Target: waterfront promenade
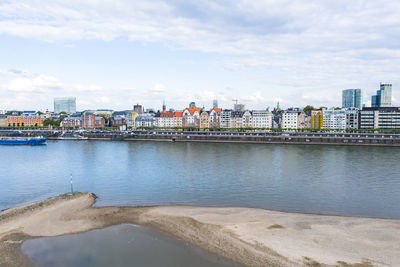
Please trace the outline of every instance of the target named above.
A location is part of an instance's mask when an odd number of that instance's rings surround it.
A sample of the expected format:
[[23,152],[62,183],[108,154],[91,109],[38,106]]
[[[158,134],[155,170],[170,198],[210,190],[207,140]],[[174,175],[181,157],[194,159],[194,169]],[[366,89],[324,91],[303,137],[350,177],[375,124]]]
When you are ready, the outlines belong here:
[[[326,131],[316,132],[280,131],[256,131],[252,130],[232,131],[225,130],[217,131],[184,130],[186,131],[172,130],[154,129],[152,130],[118,131],[100,130],[73,130],[68,131],[71,135],[76,134],[86,137],[90,140],[134,141],[162,141],[185,142],[208,142],[253,143],[276,144],[304,144],[331,145],[386,146],[400,146],[400,133],[380,132],[356,132],[334,131],[330,132]],[[56,140],[65,131],[57,130],[1,130],[0,136],[17,132],[22,136],[31,136],[42,135],[50,139]]]
[[0,212],[0,266],[19,266],[32,264],[25,254],[21,253],[20,248],[23,241],[32,237],[62,235],[76,233],[123,223],[131,223],[148,226],[206,249],[220,255],[249,266],[400,266],[398,254],[400,247],[400,221],[379,219],[298,214],[247,208],[220,208],[185,206],[123,207],[92,207],[96,200],[95,195],[87,193],[78,193],[73,196],[67,194]]

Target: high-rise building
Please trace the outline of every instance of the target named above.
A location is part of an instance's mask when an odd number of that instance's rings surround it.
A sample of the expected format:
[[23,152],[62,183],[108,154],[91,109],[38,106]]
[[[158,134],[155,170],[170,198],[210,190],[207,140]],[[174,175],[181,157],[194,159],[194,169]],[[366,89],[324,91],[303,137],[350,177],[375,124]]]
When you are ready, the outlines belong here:
[[245,106],[246,105],[242,104],[235,103],[234,106],[234,111],[239,112],[244,112],[245,108]]
[[371,99],[371,107],[391,107],[392,93],[392,84],[385,84],[381,83],[380,85],[380,89],[378,90],[376,95],[373,95]]
[[347,89],[342,91],[342,108],[356,108],[361,109],[362,107],[362,93],[361,89]]
[[54,98],[54,112],[57,113],[65,112],[69,114],[77,113],[76,112],[76,98],[74,97],[63,97],[59,98]]
[[218,108],[218,100],[213,100],[213,108]]
[[137,114],[141,114],[143,113],[143,109],[142,105],[137,104],[133,106],[134,113],[135,111]]

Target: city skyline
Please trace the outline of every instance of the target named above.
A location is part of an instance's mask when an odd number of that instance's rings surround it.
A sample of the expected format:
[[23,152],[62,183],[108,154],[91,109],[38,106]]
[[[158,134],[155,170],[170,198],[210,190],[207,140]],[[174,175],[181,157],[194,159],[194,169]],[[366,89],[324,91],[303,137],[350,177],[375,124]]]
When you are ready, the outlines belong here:
[[[92,109],[100,107],[118,110],[130,108],[133,103],[139,102],[148,107],[158,107],[164,99],[170,106],[182,107],[194,100],[199,106],[211,104],[213,99],[218,99],[220,106],[231,106],[231,99],[238,99],[244,104],[258,109],[275,105],[279,101],[282,107],[313,105],[340,106],[342,88],[363,88],[365,104],[370,106],[370,97],[376,93],[378,82],[391,83],[396,87],[400,82],[400,52],[395,31],[400,25],[396,12],[400,6],[396,1],[388,1],[384,6],[369,0],[362,3],[343,1],[325,3],[304,1],[293,3],[240,1],[228,4],[223,1],[207,1],[200,3],[192,1],[157,1],[146,3],[135,1],[72,3],[65,1],[43,1],[38,5],[31,1],[0,3],[0,12],[4,14],[0,23],[0,41],[2,45],[0,68],[0,89],[3,93],[0,109],[51,109],[53,97],[76,95],[78,108]],[[400,90],[393,90],[393,106],[400,106]]]

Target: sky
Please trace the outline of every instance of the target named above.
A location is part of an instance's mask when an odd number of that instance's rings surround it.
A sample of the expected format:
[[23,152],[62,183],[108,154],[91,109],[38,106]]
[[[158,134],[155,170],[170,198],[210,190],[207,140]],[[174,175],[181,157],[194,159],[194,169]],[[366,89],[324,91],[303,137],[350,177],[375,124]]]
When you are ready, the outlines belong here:
[[277,1],[273,0],[204,0],[200,1],[184,0],[126,0],[0,0],[0,110],[53,110],[53,97],[76,96],[78,110],[105,108],[117,110],[131,109],[134,104],[141,103],[146,108],[160,109],[164,99],[168,108],[183,109],[194,100],[199,107],[211,108],[213,99],[217,99],[222,108],[232,108],[234,98],[250,109],[263,109],[276,106],[278,100],[282,108],[312,106],[340,106],[342,89],[361,88],[364,94],[364,103],[369,106],[371,97],[379,87],[380,82],[393,84],[393,105],[400,106],[400,1],[316,0]]

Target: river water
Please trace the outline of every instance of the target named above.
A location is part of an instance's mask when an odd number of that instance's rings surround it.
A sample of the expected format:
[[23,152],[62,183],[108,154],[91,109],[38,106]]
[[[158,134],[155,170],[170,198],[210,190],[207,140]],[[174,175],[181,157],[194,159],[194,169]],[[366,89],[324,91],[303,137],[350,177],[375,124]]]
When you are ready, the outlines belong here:
[[38,266],[43,267],[67,267],[71,266],[78,267],[141,266],[152,267],[172,267],[183,266],[200,267],[204,266],[217,267],[239,266],[239,265],[199,248],[181,241],[176,240],[146,227],[134,225],[124,224],[78,234],[54,237],[47,237],[32,239],[25,241],[22,246],[22,252],[28,255],[33,262]]
[[400,147],[363,147],[341,146],[202,143],[158,142],[77,141],[49,141],[46,146],[0,146],[0,210],[60,194],[70,191],[70,175],[72,175],[75,190],[92,192],[98,195],[99,199],[96,205],[157,205],[180,204],[215,206],[243,206],[293,212],[389,218],[400,218]]

